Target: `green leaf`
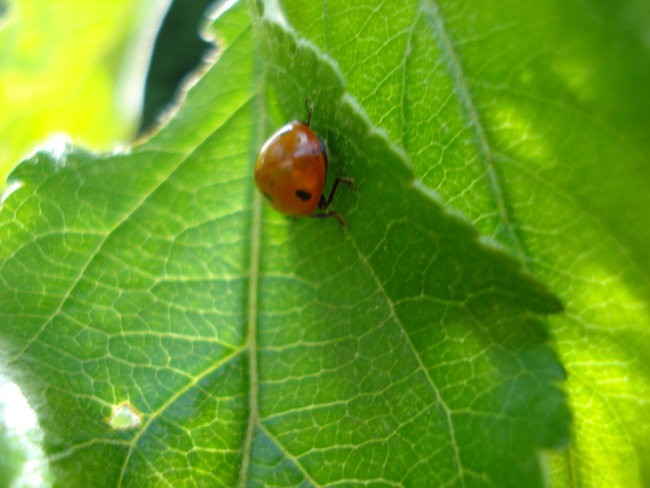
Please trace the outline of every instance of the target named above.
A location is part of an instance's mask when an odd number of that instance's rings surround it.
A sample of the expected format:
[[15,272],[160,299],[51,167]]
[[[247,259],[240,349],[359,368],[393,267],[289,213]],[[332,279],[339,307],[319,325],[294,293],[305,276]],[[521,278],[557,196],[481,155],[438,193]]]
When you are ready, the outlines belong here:
[[[229,10],[216,26],[222,46],[220,59],[188,93],[184,106],[161,132],[128,153],[100,156],[69,148],[61,153],[41,153],[18,167],[10,177],[13,193],[5,197],[0,219],[0,330],[7,367],[39,413],[51,469],[60,486],[206,485],[210,486],[379,485],[412,486],[543,486],[544,464],[540,449],[563,446],[568,437],[568,412],[558,384],[564,373],[549,345],[541,316],[562,311],[558,300],[501,248],[479,237],[473,225],[449,207],[415,175],[423,167],[408,144],[373,124],[375,96],[360,97],[344,64],[333,64],[325,48],[297,36],[270,3],[251,25],[243,4]],[[342,189],[335,204],[350,224],[343,232],[334,220],[288,220],[263,205],[251,179],[252,165],[266,133],[287,119],[304,117],[304,98],[316,102],[313,126],[327,140],[332,174],[355,177],[358,189]],[[348,42],[344,29],[329,30],[326,46]],[[364,70],[373,76],[391,64],[367,63]],[[476,130],[476,122],[449,116],[466,131]],[[434,69],[420,71],[419,85],[427,88]],[[474,185],[457,186],[458,198],[474,192]],[[462,101],[468,94],[453,92],[449,100]],[[530,256],[517,249],[533,273]],[[499,216],[497,206],[485,215]]]
[[333,0],[310,4],[291,0],[282,2],[288,22],[338,64],[351,94],[361,101],[371,120],[407,151],[423,184],[439,192],[443,200],[469,217],[483,234],[492,236],[525,262],[527,269],[550,287],[564,303],[567,311],[549,321],[561,357],[569,375],[568,388],[575,419],[575,433],[569,453],[554,460],[555,486],[646,486],[650,481],[650,382],[650,319],[648,312],[650,261],[650,226],[646,225],[650,200],[650,137],[650,57],[647,30],[650,13],[647,2],[516,1],[471,3],[428,0],[349,7],[347,2]]

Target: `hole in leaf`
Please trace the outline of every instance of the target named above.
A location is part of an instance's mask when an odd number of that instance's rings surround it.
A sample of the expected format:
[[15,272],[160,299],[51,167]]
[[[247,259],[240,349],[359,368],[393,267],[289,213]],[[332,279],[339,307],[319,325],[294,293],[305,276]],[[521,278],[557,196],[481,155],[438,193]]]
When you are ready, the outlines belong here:
[[108,420],[109,425],[116,430],[126,430],[138,427],[142,422],[143,415],[128,402],[122,402],[114,407],[111,416]]

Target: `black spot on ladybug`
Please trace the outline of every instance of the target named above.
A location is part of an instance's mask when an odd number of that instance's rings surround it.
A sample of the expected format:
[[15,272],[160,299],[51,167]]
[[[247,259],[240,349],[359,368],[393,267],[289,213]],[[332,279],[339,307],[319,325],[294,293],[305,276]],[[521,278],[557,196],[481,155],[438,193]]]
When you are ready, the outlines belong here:
[[271,202],[273,202],[273,198],[266,192],[263,192],[263,195]]
[[303,201],[307,201],[311,199],[311,195],[309,192],[302,190],[297,190],[296,189],[295,194],[299,199]]

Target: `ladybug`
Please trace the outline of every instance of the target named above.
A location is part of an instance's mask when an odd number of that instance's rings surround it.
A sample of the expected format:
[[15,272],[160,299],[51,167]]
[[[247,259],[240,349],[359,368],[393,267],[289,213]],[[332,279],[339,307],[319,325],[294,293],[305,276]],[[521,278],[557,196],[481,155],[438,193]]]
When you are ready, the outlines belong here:
[[[336,211],[328,210],[340,184],[344,183],[354,187],[354,179],[337,176],[327,198],[323,194],[328,164],[326,149],[322,139],[310,128],[313,106],[307,105],[308,116],[306,122],[295,120],[278,129],[262,146],[254,168],[254,175],[256,186],[274,208],[284,214],[294,216],[308,216],[316,218],[336,217],[343,227],[346,223],[344,217]],[[319,213],[315,213],[318,208]]]

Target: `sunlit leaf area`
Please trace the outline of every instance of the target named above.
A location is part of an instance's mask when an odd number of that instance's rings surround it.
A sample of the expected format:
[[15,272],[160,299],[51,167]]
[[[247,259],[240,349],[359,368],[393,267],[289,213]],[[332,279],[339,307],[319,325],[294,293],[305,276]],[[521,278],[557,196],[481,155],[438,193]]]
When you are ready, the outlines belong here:
[[[0,486],[17,487],[571,487],[649,487],[650,481],[650,7],[644,0],[585,1],[333,0],[146,1],[6,0],[0,3],[0,422]],[[320,217],[283,215],[275,209],[286,196],[289,210],[319,197],[304,190],[318,170],[325,202],[337,178],[346,178]],[[279,131],[287,147],[265,140],[289,121],[307,122],[316,143],[307,155],[294,128]],[[253,177],[259,152],[278,162],[278,174],[265,169],[269,187],[259,191]],[[304,157],[321,165],[301,174]]]

